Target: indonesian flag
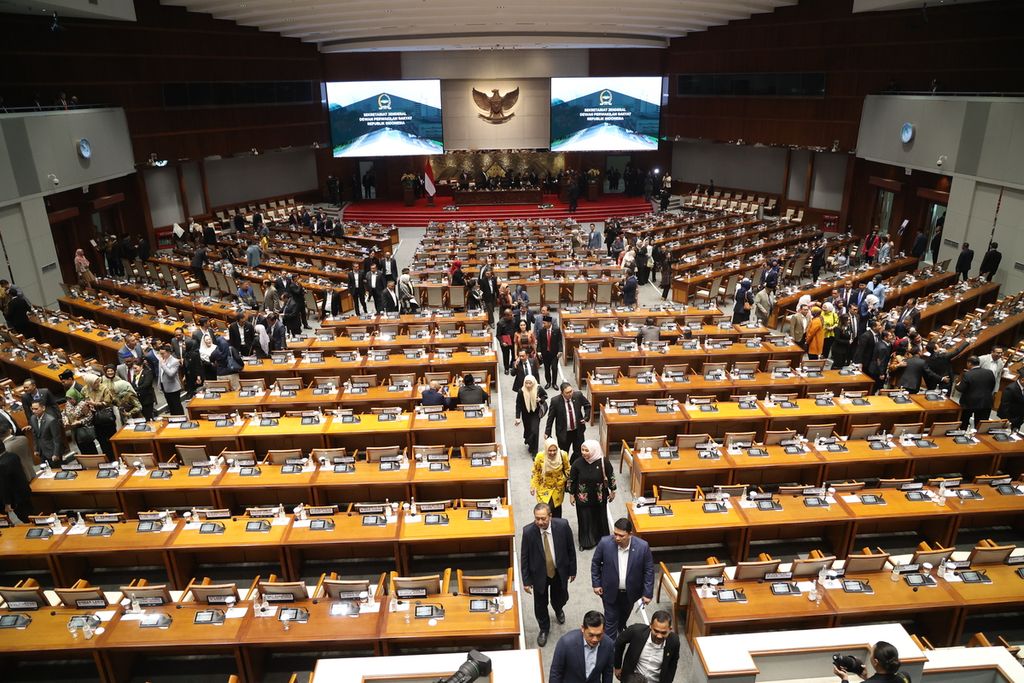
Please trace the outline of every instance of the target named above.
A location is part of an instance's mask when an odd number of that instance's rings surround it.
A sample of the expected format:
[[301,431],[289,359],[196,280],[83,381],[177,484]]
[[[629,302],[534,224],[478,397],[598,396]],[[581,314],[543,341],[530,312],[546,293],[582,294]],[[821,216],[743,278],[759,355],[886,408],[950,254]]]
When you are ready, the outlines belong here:
[[424,163],[424,187],[428,195],[432,197],[436,194],[436,190],[432,168],[428,158]]

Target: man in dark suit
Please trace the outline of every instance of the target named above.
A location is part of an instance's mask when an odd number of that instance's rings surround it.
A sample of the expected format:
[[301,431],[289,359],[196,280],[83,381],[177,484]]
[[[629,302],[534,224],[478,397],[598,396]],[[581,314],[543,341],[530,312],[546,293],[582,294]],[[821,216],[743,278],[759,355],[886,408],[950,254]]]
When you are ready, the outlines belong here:
[[397,282],[399,272],[396,259],[392,255],[390,251],[385,251],[380,259],[380,268],[386,279],[391,282]]
[[22,389],[21,403],[27,419],[30,423],[32,418],[31,405],[33,401],[39,401],[44,407],[47,413],[54,417],[60,424],[61,418],[61,414],[55,397],[49,389],[43,388],[38,388],[33,378],[29,378],[23,382]]
[[668,611],[660,610],[652,614],[650,626],[642,624],[635,624],[622,631],[616,639],[613,665],[615,677],[624,683],[672,683],[677,668],[680,651],[680,641],[678,635],[672,630],[671,615]]
[[253,323],[247,319],[244,313],[239,313],[229,326],[228,330],[229,344],[238,351],[240,355],[247,356],[252,354],[255,341],[255,331]]
[[48,463],[55,468],[60,466],[65,451],[64,436],[59,418],[55,417],[47,411],[42,401],[37,399],[30,402],[31,417],[29,423],[33,431],[35,451],[40,460]]
[[961,407],[961,428],[966,430],[972,416],[976,429],[982,420],[989,419],[992,410],[993,396],[996,386],[996,381],[992,372],[980,366],[980,361],[977,356],[972,356],[967,359],[965,371],[957,388],[961,394],[959,402]]
[[920,313],[916,306],[916,298],[910,297],[900,310],[895,324],[894,331],[898,337],[906,337],[910,328],[916,328],[920,323]]
[[376,262],[371,262],[368,271],[364,274],[365,282],[364,284],[365,290],[373,300],[375,311],[379,313],[383,311],[383,304],[382,295],[385,285],[385,278],[378,270]]
[[438,380],[431,380],[427,388],[421,394],[421,405],[426,406],[447,406],[448,400],[444,393]]
[[591,570],[593,591],[602,598],[607,632],[610,637],[617,636],[619,627],[624,627],[637,601],[649,604],[653,597],[654,577],[654,564],[650,548],[647,542],[635,536],[632,521],[624,517],[615,521],[612,535],[602,538],[594,550]]
[[1024,367],[1018,369],[1016,380],[1003,390],[998,413],[998,418],[1009,420],[1013,431],[1019,430],[1024,421]]
[[269,345],[270,351],[280,351],[285,350],[287,346],[286,337],[286,326],[281,322],[278,314],[275,312],[267,315],[267,330],[270,341]]
[[[939,352],[934,341],[929,341],[926,346],[929,355],[926,360],[927,365],[934,375],[940,378],[933,384],[927,384],[928,389],[938,388],[943,389],[949,389],[951,385],[953,372],[952,361],[968,347],[972,340],[964,339],[959,346],[949,351]],[[928,376],[925,381],[928,382]]]
[[539,378],[539,366],[537,360],[529,356],[525,350],[521,350],[513,366],[514,379],[512,388],[514,392],[519,392],[523,386],[523,382],[528,375],[532,375],[535,379]]
[[354,311],[356,315],[368,312],[366,301],[365,276],[354,264],[350,269],[347,278],[348,289],[352,296],[354,303]]
[[552,657],[548,679],[548,683],[612,683],[613,670],[614,642],[605,632],[605,620],[599,611],[588,611],[584,616],[581,630],[567,633],[559,639]]
[[4,440],[9,436],[10,432],[0,429],[0,512],[14,513],[22,524],[26,524],[34,511],[31,504],[31,492],[30,485],[21,461],[15,452],[7,450]]
[[126,368],[124,379],[131,384],[139,399],[144,417],[148,420],[153,420],[155,416],[156,393],[155,388],[155,376],[147,363],[138,363],[132,358],[127,358],[125,362]]
[[863,303],[869,293],[866,287],[866,282],[862,281],[857,284],[856,288],[850,290],[847,299],[846,306],[849,311],[859,311],[862,303]]
[[523,587],[526,592],[533,595],[535,614],[539,629],[537,643],[539,647],[545,647],[550,627],[548,608],[549,600],[559,624],[565,624],[564,606],[568,600],[568,584],[574,581],[577,573],[576,555],[572,531],[566,520],[552,517],[550,507],[545,503],[538,503],[534,508],[534,522],[523,528],[520,553]]
[[912,345],[908,350],[908,356],[905,362],[905,366],[900,377],[899,385],[912,394],[919,393],[922,380],[927,384],[936,384],[940,378],[934,374],[927,365],[926,361],[920,354],[920,348]]
[[989,247],[988,251],[984,254],[979,273],[987,281],[991,282],[1001,262],[1002,254],[998,250],[998,243],[992,242]]
[[338,317],[341,312],[341,301],[342,297],[341,290],[331,288],[326,291],[321,306],[321,318],[334,317]]
[[384,312],[394,312],[396,313],[400,311],[400,304],[395,281],[390,279],[386,281],[386,285],[381,294],[381,298]]
[[559,446],[562,450],[569,452],[571,447],[571,461],[581,457],[581,447],[584,440],[586,423],[590,420],[591,404],[581,392],[574,391],[570,383],[564,382],[560,386],[560,393],[550,399],[547,422],[545,428],[545,439],[550,437],[552,433],[556,434]]
[[881,338],[875,344],[873,356],[865,372],[871,377],[875,379],[875,385],[874,390],[877,392],[885,383],[888,371],[889,362],[893,352],[894,334],[890,331],[886,330],[882,334]]
[[622,285],[622,292],[623,304],[626,306],[635,306],[637,303],[637,297],[638,281],[632,269],[629,269]]
[[853,356],[853,362],[861,365],[866,373],[874,356],[874,352],[877,339],[877,329],[881,326],[876,322],[867,329],[863,330],[857,338],[856,347]]
[[546,315],[542,317],[542,326],[536,333],[538,351],[545,370],[545,389],[551,389],[558,380],[558,360],[562,349],[563,337],[560,329],[554,326],[552,316]]
[[969,271],[972,265],[974,254],[973,250],[969,248],[969,244],[965,242],[962,247],[956,263],[955,272],[964,280],[969,279]]
[[926,232],[921,231],[916,236],[910,251],[911,256],[920,260],[924,255],[928,246],[928,236]]

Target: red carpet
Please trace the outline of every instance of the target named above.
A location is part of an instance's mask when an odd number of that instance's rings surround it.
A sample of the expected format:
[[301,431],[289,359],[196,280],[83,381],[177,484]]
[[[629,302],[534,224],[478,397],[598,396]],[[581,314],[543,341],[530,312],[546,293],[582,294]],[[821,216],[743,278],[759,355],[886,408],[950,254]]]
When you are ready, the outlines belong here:
[[[442,208],[451,204],[451,197],[436,197],[434,207],[427,206],[425,199],[418,200],[414,206],[407,207],[400,201],[371,200],[355,202],[344,210],[343,219],[348,221],[371,222],[400,226],[424,226],[431,221],[454,221],[551,218],[562,219],[570,217],[567,204],[559,202],[556,195],[545,195],[545,202],[554,205],[549,209],[541,209],[535,204],[522,204],[503,206],[461,206],[458,211],[446,211]],[[576,214],[571,215],[577,222],[584,223],[604,220],[611,217],[631,216],[651,212],[651,204],[640,198],[632,198],[619,195],[606,195],[594,202],[580,200]]]

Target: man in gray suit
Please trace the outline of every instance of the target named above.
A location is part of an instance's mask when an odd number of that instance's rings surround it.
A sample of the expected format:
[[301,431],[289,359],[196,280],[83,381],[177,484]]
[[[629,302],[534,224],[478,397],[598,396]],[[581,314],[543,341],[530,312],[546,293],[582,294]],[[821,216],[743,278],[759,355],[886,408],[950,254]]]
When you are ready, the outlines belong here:
[[39,399],[31,402],[31,416],[30,423],[35,439],[35,451],[41,460],[48,462],[55,469],[61,465],[65,451],[64,434],[57,419],[47,412],[43,403]]
[[180,361],[172,354],[172,347],[168,344],[163,344],[159,350],[159,373],[157,381],[166,401],[168,414],[173,415],[184,415],[184,410],[180,401],[181,387],[179,376]]

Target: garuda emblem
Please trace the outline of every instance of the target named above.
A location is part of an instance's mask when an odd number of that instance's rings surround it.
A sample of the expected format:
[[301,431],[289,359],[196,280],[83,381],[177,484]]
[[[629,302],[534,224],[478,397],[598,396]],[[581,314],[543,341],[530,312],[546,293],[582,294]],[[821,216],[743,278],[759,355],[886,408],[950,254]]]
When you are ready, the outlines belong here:
[[501,96],[498,89],[492,89],[492,94],[489,96],[473,88],[472,93],[474,101],[478,108],[482,110],[487,114],[477,114],[480,118],[492,124],[501,124],[511,119],[516,114],[512,113],[505,113],[517,103],[519,95],[519,87]]

